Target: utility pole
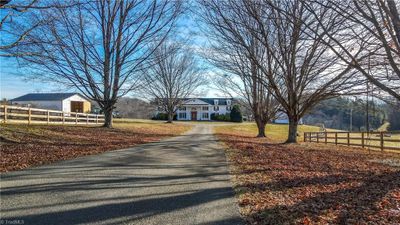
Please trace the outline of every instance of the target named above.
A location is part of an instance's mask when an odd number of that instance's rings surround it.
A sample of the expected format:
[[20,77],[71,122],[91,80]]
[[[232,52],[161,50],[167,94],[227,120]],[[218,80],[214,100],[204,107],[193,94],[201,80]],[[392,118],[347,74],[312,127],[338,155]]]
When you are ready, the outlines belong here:
[[368,134],[370,130],[369,123],[369,82],[367,82],[367,95],[366,110],[366,127]]
[[[370,130],[369,127],[369,83],[368,79],[366,83],[367,87],[367,94],[366,98],[367,96],[366,109],[366,127],[368,134]],[[368,74],[370,74],[371,69],[370,54],[368,57]]]
[[353,120],[352,122],[353,118],[352,116],[353,110],[353,108],[351,108],[350,111],[350,133],[352,130],[352,124]]

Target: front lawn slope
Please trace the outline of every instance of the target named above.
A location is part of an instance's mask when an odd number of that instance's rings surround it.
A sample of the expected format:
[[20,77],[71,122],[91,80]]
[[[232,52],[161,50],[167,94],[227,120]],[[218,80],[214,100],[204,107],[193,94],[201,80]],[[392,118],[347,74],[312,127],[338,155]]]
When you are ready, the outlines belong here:
[[[386,153],[370,152],[360,149],[329,145],[304,143],[298,144],[280,144],[275,138],[255,138],[253,133],[244,133],[240,127],[216,127],[215,131],[220,140],[227,144],[227,155],[230,163],[241,212],[249,224],[400,224],[400,155]],[[273,129],[266,133],[273,137]]]
[[41,125],[27,125],[15,124],[1,125],[0,130],[0,172],[12,171],[49,163],[57,161],[75,158],[80,156],[96,154],[107,151],[130,147],[139,144],[157,141],[164,138],[180,134],[190,129],[190,126],[178,124],[152,123],[118,123],[114,124],[115,129],[110,129],[101,127],[79,126]]

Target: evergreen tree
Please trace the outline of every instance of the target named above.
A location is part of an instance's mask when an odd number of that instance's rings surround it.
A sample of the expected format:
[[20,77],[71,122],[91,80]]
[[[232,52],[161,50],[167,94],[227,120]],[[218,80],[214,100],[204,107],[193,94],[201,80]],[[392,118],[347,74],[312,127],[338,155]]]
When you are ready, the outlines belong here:
[[389,128],[389,130],[394,131],[400,131],[400,103],[397,103],[399,104],[394,106],[388,105],[388,122],[390,123]]
[[230,114],[230,118],[232,122],[242,122],[243,120],[242,114],[240,110],[240,107],[238,105],[234,105],[232,109]]

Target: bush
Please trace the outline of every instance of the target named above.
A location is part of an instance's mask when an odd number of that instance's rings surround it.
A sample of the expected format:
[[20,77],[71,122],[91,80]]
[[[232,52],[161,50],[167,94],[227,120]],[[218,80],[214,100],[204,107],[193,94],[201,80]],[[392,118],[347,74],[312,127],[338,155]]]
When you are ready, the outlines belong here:
[[212,113],[211,116],[211,120],[220,121],[230,121],[230,114],[218,114],[218,115],[214,113]]
[[[168,114],[166,113],[158,113],[158,114],[152,117],[151,119],[154,120],[168,120]],[[177,115],[175,114],[174,113],[173,120],[177,120]]]
[[243,122],[243,118],[239,107],[238,105],[234,105],[232,109],[230,114],[230,118],[232,122]]

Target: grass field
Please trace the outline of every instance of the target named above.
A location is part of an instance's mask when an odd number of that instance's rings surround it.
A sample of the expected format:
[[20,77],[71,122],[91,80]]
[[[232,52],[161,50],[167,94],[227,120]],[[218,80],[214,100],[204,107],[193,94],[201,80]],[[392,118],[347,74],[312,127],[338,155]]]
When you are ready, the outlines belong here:
[[167,124],[162,122],[144,121],[133,121],[129,122],[118,122],[114,123],[114,129],[109,129],[101,127],[85,126],[80,126],[40,125],[4,124],[0,125],[0,172],[4,172],[22,169],[33,166],[45,164],[56,161],[74,158],[79,156],[95,154],[107,151],[130,147],[139,144],[157,141],[164,138],[180,134],[190,129],[190,125],[180,124]]
[[[240,133],[245,136],[253,137],[257,135],[258,130],[256,124],[252,123],[244,123],[242,124],[226,124],[226,126],[220,126],[214,129],[228,133]],[[268,124],[266,128],[266,134],[271,142],[283,142],[287,139],[288,131],[288,125],[280,124]],[[299,125],[298,130],[298,142],[303,142],[304,138],[304,132],[319,132],[320,128],[315,126],[303,125]],[[392,140],[400,140],[400,134],[395,134],[388,137],[384,137],[385,142],[384,143],[385,146],[392,147],[400,148],[400,142],[389,142]],[[380,146],[380,140],[372,140],[381,138],[375,135],[377,134],[372,134],[368,136],[371,140],[365,141],[364,145],[373,145],[378,147],[372,149],[377,151]],[[350,140],[350,143],[361,145],[361,133],[351,133],[349,138],[359,138],[359,140]],[[339,134],[338,137],[339,137],[338,142],[340,144],[347,144],[347,140],[341,138],[346,138],[348,134]],[[341,130],[327,129],[328,132],[339,132]],[[328,137],[334,138],[334,134],[328,134]],[[334,142],[334,139],[328,139],[329,142]],[[324,142],[324,138],[320,138],[320,142]],[[365,139],[367,136],[365,133]]]
[[[255,123],[249,123],[237,124],[238,123],[228,126],[220,126],[214,129],[218,131],[230,132],[236,133],[240,133],[246,136],[253,137],[257,135],[258,131],[257,127]],[[282,124],[268,124],[266,127],[266,134],[268,138],[272,141],[277,142],[283,142],[287,139],[288,133],[288,125]],[[320,131],[320,127],[305,125],[299,125],[298,130],[298,134],[301,135],[297,137],[298,141],[303,141],[303,132],[316,132]],[[334,131],[333,129],[328,131]]]
[[[216,135],[227,146],[226,151],[241,212],[248,224],[384,224],[400,224],[400,154],[361,150],[363,149],[331,144],[302,143],[303,137],[299,137],[300,144],[281,144],[286,138],[288,125],[267,125],[267,138],[256,138],[257,130],[255,124],[241,124],[243,125],[220,126],[214,128]],[[299,126],[299,132],[310,131],[319,131],[319,127],[305,126]]]

